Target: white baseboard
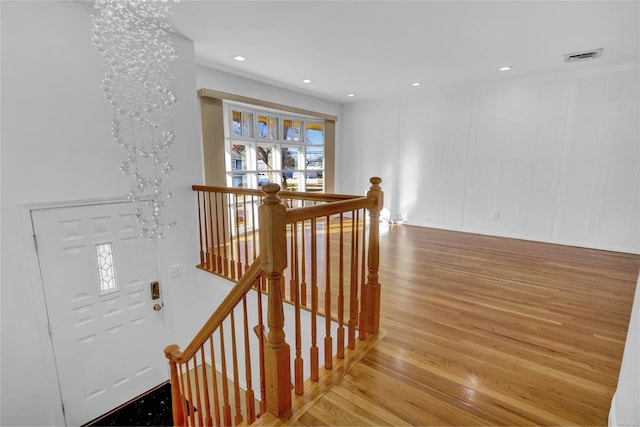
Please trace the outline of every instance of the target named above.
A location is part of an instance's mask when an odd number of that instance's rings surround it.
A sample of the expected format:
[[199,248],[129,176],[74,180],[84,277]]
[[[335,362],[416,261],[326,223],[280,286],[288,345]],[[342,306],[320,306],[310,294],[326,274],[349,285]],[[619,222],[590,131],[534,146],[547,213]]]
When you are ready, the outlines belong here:
[[619,252],[634,254],[640,254],[640,248],[629,248],[610,245],[595,244],[591,243],[575,242],[554,239],[526,236],[512,233],[494,232],[489,232],[485,230],[456,227],[431,224],[406,222],[406,224],[415,226],[461,232],[484,235],[490,236],[510,238],[515,239],[554,244],[600,250]]
[[615,404],[616,398],[616,394],[614,393],[612,400],[611,407],[609,412],[608,421],[608,426],[611,427],[616,427],[617,425],[616,412]]

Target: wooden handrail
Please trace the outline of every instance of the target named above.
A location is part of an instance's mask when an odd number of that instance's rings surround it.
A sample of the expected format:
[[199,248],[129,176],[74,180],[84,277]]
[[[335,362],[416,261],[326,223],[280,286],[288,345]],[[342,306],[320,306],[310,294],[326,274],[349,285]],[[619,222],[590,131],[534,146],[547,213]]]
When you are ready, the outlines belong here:
[[286,217],[285,221],[287,224],[304,220],[323,217],[340,213],[352,211],[363,208],[370,208],[376,205],[376,199],[371,197],[359,197],[359,198],[305,207],[288,209],[286,212]]
[[165,348],[165,353],[167,358],[178,363],[183,363],[192,358],[193,356],[200,347],[210,336],[231,311],[242,301],[244,297],[254,285],[261,272],[262,266],[262,258],[258,256],[220,305],[192,340],[187,346],[184,351],[180,352],[178,346],[172,345]]
[[253,189],[237,187],[208,186],[206,185],[192,185],[192,191],[199,191],[216,193],[235,194],[241,194],[250,195],[263,196],[263,192],[259,189]]
[[[343,200],[356,199],[363,196],[312,192],[295,192],[283,190],[278,193],[279,198],[314,201],[321,202],[331,202]],[[253,189],[237,187],[207,186],[208,185],[192,185],[192,191],[214,192],[218,193],[262,196],[265,194],[259,189]]]

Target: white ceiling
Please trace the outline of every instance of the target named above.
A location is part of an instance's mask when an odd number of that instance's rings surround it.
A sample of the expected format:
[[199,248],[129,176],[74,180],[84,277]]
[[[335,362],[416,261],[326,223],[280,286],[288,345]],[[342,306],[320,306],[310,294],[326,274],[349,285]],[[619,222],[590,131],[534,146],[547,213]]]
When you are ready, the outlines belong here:
[[[374,1],[204,1],[182,0],[173,6],[175,30],[194,41],[198,62],[215,68],[342,103],[440,87],[469,84],[545,72],[639,58],[640,1]],[[604,56],[589,63],[565,64],[562,54],[604,47]],[[514,65],[513,71],[500,73],[497,68],[504,65]],[[248,60],[239,63],[232,58],[242,54]],[[310,85],[301,82],[306,78],[314,80]],[[423,83],[419,88],[410,85],[416,81]],[[346,96],[350,93],[357,94],[352,99]]]

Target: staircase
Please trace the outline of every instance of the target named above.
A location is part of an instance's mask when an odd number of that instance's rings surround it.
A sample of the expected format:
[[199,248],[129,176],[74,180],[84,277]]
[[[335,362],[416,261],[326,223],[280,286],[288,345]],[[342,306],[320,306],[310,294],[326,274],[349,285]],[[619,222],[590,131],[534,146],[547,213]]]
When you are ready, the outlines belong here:
[[379,330],[380,286],[378,282],[379,244],[378,220],[383,201],[379,177],[370,178],[371,187],[365,197],[343,195],[281,191],[278,184],[266,184],[259,190],[205,186],[192,186],[197,195],[200,232],[200,258],[197,268],[233,281],[237,284],[185,349],[181,351],[177,345],[170,345],[164,350],[170,364],[173,418],[175,426],[248,425],[259,420],[260,424],[275,424],[291,415],[292,409],[305,403],[305,393],[316,393],[352,364],[375,339]]

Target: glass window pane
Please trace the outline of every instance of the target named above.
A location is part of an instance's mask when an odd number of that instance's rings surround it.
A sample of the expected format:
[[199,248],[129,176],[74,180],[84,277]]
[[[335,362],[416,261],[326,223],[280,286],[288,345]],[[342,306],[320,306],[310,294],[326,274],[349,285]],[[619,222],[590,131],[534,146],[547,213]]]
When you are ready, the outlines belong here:
[[281,184],[281,174],[276,172],[259,172],[258,175],[258,187],[260,187],[265,184],[268,183],[274,183]]
[[242,136],[243,136],[247,138],[252,138],[253,136],[253,113],[243,112],[242,115]]
[[268,121],[266,116],[258,116],[258,138],[265,139],[267,138],[268,132],[268,125],[267,123]]
[[286,170],[293,170],[298,169],[299,157],[299,148],[295,147],[282,147],[282,168]]
[[269,117],[268,120],[268,139],[275,140],[279,139],[278,138],[278,119],[273,117]]
[[274,167],[274,155],[275,151],[273,146],[264,146],[258,145],[256,148],[257,170],[272,170]]
[[295,120],[297,121],[293,121],[293,141],[300,141],[301,135],[301,124],[302,122]]
[[323,185],[323,171],[318,171],[316,172],[306,172],[306,179],[305,186],[307,192],[321,192],[324,190]]
[[301,130],[302,122],[298,120],[283,119],[283,139],[290,141],[300,141],[301,135]]
[[98,244],[96,246],[97,264],[99,281],[100,281],[101,292],[109,292],[117,289],[115,271],[113,252],[113,245],[109,241],[108,243]]
[[304,175],[303,173],[299,172],[283,171],[282,177],[281,188],[285,190],[292,191],[299,191],[301,190],[300,186],[300,182]]
[[246,163],[246,146],[242,144],[232,144],[231,153],[231,170],[247,170]]
[[305,140],[307,144],[322,145],[324,142],[324,125],[320,123],[305,123]]
[[306,165],[307,169],[324,169],[324,146],[307,146],[306,151]]
[[241,112],[237,111],[232,111],[232,134],[236,136],[240,136],[242,135],[241,130],[242,127],[241,122]]
[[233,174],[231,177],[232,181],[231,185],[232,187],[243,188],[248,188],[248,182],[247,175],[248,174],[245,173],[241,174]]
[[288,119],[284,119],[283,122],[283,139],[288,141],[292,140],[292,121]]
[[278,118],[269,116],[258,116],[258,137],[262,139],[277,140],[278,138]]

